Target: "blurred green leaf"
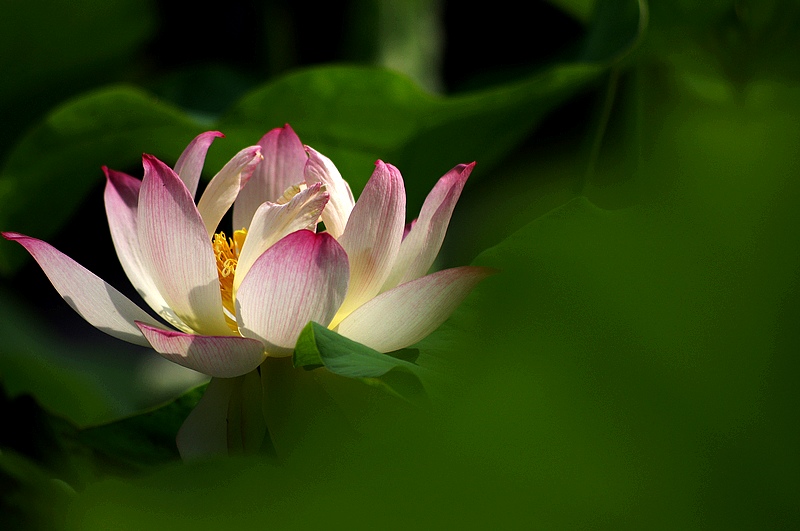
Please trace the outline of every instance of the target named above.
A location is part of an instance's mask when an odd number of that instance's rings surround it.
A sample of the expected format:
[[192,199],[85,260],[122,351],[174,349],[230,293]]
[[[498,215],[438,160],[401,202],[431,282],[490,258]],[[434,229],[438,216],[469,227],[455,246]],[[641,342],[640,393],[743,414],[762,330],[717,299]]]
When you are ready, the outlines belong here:
[[590,18],[595,5],[599,2],[596,0],[547,0],[552,4],[556,5],[564,11],[569,13],[580,21],[587,22]]
[[583,60],[614,63],[633,50],[641,40],[648,23],[648,5],[646,0],[600,0],[595,3],[590,22],[589,31],[582,48],[581,56]]
[[31,394],[43,408],[50,413],[68,420],[78,427],[94,426],[130,415],[166,401],[201,382],[203,376],[180,367],[141,347],[135,347],[123,344],[110,353],[107,348],[89,343],[79,344],[61,337],[21,301],[0,289],[0,335],[3,339],[0,349],[0,381],[10,398]]
[[[58,338],[48,329],[41,329],[35,317],[6,293],[0,291],[0,335],[3,339],[0,355],[0,379],[10,397],[33,393],[41,405],[50,412],[68,418],[77,425],[83,426],[103,422],[139,409],[141,394],[132,392],[141,379],[133,373],[135,367],[123,363],[106,352],[80,352],[80,356],[69,356],[71,345]],[[108,387],[109,379],[120,382],[113,388]]]
[[147,38],[154,29],[153,3],[132,0],[112,0],[101,2],[94,0],[6,0],[0,25],[0,45],[4,51],[0,64],[6,81],[0,89],[0,96],[5,103],[11,94],[21,97],[27,89],[37,91],[37,84],[53,85],[64,76],[73,77],[78,70],[83,73],[91,67],[96,67],[112,59],[129,54]]
[[51,528],[66,511],[75,492],[69,485],[58,479],[53,479],[49,472],[44,470],[32,461],[12,451],[6,449],[0,455],[0,483],[3,495],[0,499],[0,512],[3,516],[3,525],[16,530]]
[[178,460],[179,456],[175,442],[175,438],[178,430],[205,390],[206,383],[186,392],[171,402],[114,422],[81,430],[77,436],[79,441],[94,450],[96,457],[110,467],[119,468],[123,470],[137,470]]
[[0,418],[6,426],[14,427],[0,434],[0,486],[2,490],[0,501],[4,524],[13,525],[14,529],[60,529],[70,502],[88,485],[108,476],[129,477],[153,467],[178,460],[175,438],[177,430],[202,393],[202,387],[194,389],[175,400],[145,413],[105,425],[81,430],[68,421],[46,412],[30,396],[22,396],[9,400],[0,386]]
[[[88,94],[64,104],[49,115],[46,120],[22,139],[9,156],[0,174],[0,227],[44,238],[52,235],[72,214],[89,189],[102,180],[101,164],[121,170],[138,164],[143,151],[163,157],[167,154],[178,155],[194,136],[203,130],[201,125],[177,109],[161,104],[142,91],[128,87],[111,87]],[[0,255],[0,270],[7,274],[22,263],[25,253],[14,246],[3,245]]]
[[[464,378],[464,400],[447,429],[451,444],[472,437],[464,458],[481,448],[489,468],[514,471],[536,501],[536,519],[568,525],[647,526],[655,519],[670,528],[774,528],[799,519],[795,504],[798,430],[790,420],[799,404],[792,377],[797,371],[800,244],[792,228],[800,226],[797,140],[800,136],[800,86],[753,79],[731,99],[710,100],[683,83],[682,72],[650,68],[627,80],[612,126],[621,128],[599,154],[600,167],[584,190],[594,202],[581,197],[529,223],[504,242],[480,256],[476,263],[504,271],[485,283],[447,325],[465,347],[451,354],[452,367]],[[486,211],[489,228],[494,217]]]
[[[405,175],[410,209],[418,208],[435,180],[458,163],[479,160],[482,165],[491,167],[537,125],[546,113],[590,82],[602,71],[602,67],[590,64],[559,65],[523,81],[480,92],[444,98],[425,93],[405,77],[384,70],[356,67],[326,66],[291,74],[251,93],[219,121],[218,126],[237,145],[253,144],[264,132],[265,124],[291,123],[303,141],[329,156],[358,195],[371,174],[374,162],[379,158],[396,165]],[[217,166],[223,161],[214,159]]]
[[254,76],[245,74],[233,68],[222,65],[198,65],[167,73],[154,82],[148,83],[146,87],[159,98],[183,109],[199,120],[211,123],[221,114],[233,105],[256,85]]
[[0,113],[4,118],[4,126],[0,132],[0,161],[19,135],[41,119],[51,107],[58,104],[68,97],[99,84],[107,84],[123,77],[133,64],[132,56],[142,48],[155,30],[156,23],[153,3],[149,1],[127,0],[112,0],[100,2],[96,0],[5,0],[3,4],[3,15],[0,19],[0,71],[3,81],[0,87]]

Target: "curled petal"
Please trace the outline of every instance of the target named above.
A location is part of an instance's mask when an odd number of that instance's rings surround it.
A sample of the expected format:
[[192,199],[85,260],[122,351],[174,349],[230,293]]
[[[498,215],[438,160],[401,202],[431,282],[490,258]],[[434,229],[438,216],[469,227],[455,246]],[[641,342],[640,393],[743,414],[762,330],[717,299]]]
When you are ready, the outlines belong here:
[[307,157],[301,141],[288,124],[281,128],[275,128],[262,137],[258,144],[262,149],[261,153],[264,159],[256,168],[250,180],[245,186],[234,204],[233,219],[234,231],[244,227],[249,230],[251,219],[260,205],[266,201],[276,202],[290,186],[303,182],[303,172]]
[[271,247],[258,258],[241,284],[236,300],[238,325],[242,335],[261,340],[266,346],[269,355],[278,357],[291,355],[298,336],[304,326],[311,320],[327,326],[344,298],[346,292],[349,273],[347,255],[335,239],[326,233],[317,234],[305,229],[288,235]]
[[74,310],[93,326],[110,335],[128,342],[144,346],[149,345],[136,325],[136,320],[155,326],[159,326],[157,322],[130,300],[104,281],[66,255],[62,253],[46,242],[17,233],[5,232],[1,234],[7,239],[21,244],[37,262],[57,291]]
[[166,359],[183,366],[217,378],[230,378],[243,375],[255,369],[265,358],[264,345],[257,340],[235,336],[204,336],[166,330],[137,322],[138,327],[151,346]]
[[355,203],[351,189],[331,160],[306,145],[305,149],[309,156],[305,166],[305,182],[310,186],[316,183],[323,183],[330,195],[330,199],[322,214],[322,219],[328,232],[337,239],[342,235]]
[[234,290],[236,291],[257,258],[278,241],[293,232],[315,226],[328,200],[328,193],[322,190],[322,185],[318,183],[298,193],[286,204],[278,204],[267,202],[261,205],[254,215],[242,249],[239,256],[234,279]]
[[242,150],[231,159],[215,176],[210,182],[198,203],[197,208],[204,222],[209,238],[213,237],[217,227],[222,218],[234,202],[243,186],[248,182],[258,163],[262,160],[260,146],[252,146]]
[[231,331],[224,318],[218,275],[212,245],[202,219],[185,185],[169,167],[154,157],[146,154],[143,158],[144,176],[140,190],[138,220],[139,240],[143,262],[163,298],[182,321],[197,333],[208,335],[229,335]]
[[168,306],[150,277],[149,272],[143,264],[138,236],[138,201],[141,181],[124,173],[102,167],[108,181],[104,192],[105,206],[111,235],[121,265],[132,284],[148,305],[170,324],[184,331],[190,331],[187,327]]
[[427,273],[439,252],[447,230],[452,213],[475,163],[466,165],[462,164],[452,169],[440,179],[426,198],[418,218],[409,229],[403,240],[391,273],[383,286],[382,292],[398,285],[420,277]]
[[339,241],[347,253],[350,265],[350,281],[347,296],[338,314],[334,320],[334,325],[353,310],[379,293],[394,264],[404,232],[406,199],[403,181],[400,172],[393,166],[378,160],[374,173],[366,185],[351,214],[344,232]]
[[210,131],[201,134],[191,141],[179,158],[175,165],[175,172],[183,181],[192,197],[195,195],[208,149],[215,138],[224,136],[221,132],[215,131]]
[[464,299],[477,283],[493,273],[492,269],[480,267],[467,266],[440,271],[401,285],[377,296],[354,311],[339,324],[338,333],[381,352],[389,352],[407,347],[425,337],[441,325]]

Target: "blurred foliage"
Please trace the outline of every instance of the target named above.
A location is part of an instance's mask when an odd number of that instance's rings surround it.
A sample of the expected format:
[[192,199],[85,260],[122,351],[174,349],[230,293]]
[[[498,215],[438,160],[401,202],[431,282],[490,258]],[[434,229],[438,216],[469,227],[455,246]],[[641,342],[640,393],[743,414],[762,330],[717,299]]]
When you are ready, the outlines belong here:
[[[798,520],[797,392],[800,253],[798,230],[800,110],[800,4],[789,0],[652,1],[616,0],[539,2],[534,17],[520,17],[514,3],[499,1],[473,9],[442,0],[431,13],[416,3],[366,1],[328,2],[310,16],[288,1],[241,2],[211,19],[196,11],[118,1],[71,12],[53,10],[40,27],[30,24],[36,5],[14,3],[2,24],[32,28],[23,41],[9,43],[1,71],[17,76],[0,93],[0,108],[8,120],[0,180],[0,227],[49,238],[79,261],[102,252],[115,259],[110,244],[81,246],[74,225],[101,185],[100,164],[134,172],[143,150],[172,163],[193,134],[214,127],[228,135],[210,150],[207,177],[238,149],[288,121],[304,141],[330,156],[358,192],[378,157],[399,166],[408,187],[411,218],[437,178],[458,162],[479,161],[448,229],[441,265],[472,263],[502,270],[483,283],[444,326],[417,345],[419,365],[433,374],[426,414],[374,387],[321,370],[293,369],[287,360],[271,360],[266,382],[275,455],[179,464],[170,441],[200,391],[195,390],[162,409],[144,402],[128,367],[79,356],[48,331],[48,305],[30,308],[49,287],[43,276],[29,274],[13,245],[0,245],[5,284],[0,303],[0,372],[6,392],[1,409],[8,431],[0,440],[0,484],[3,515],[15,527],[102,529],[261,527],[569,528],[776,529],[796,527]],[[426,60],[414,57],[417,16],[444,33],[429,36]],[[390,57],[409,59],[404,75],[377,68]],[[189,31],[217,30],[217,50]],[[54,40],[36,40],[38,30],[51,32]],[[100,210],[85,222],[104,224]],[[81,21],[59,27],[57,17]]]

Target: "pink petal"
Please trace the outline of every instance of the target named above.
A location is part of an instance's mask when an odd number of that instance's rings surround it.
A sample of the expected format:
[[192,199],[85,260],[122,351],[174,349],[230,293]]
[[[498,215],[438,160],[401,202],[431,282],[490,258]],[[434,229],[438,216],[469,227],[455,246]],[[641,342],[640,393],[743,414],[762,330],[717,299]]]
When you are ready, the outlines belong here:
[[278,357],[291,355],[298,336],[304,326],[311,320],[324,325],[329,323],[345,296],[349,272],[346,254],[336,240],[326,233],[317,234],[307,230],[301,230],[290,234],[265,251],[255,262],[241,284],[236,301],[239,326],[242,335],[259,339],[265,344],[269,355]]
[[199,202],[197,208],[204,222],[209,238],[212,238],[220,221],[233,203],[242,188],[247,183],[256,167],[262,159],[260,146],[252,146],[242,150],[230,160],[210,182]]
[[118,257],[125,272],[132,284],[148,305],[170,324],[184,331],[190,331],[187,327],[168,306],[150,277],[147,268],[143,265],[138,236],[138,201],[141,181],[124,173],[102,167],[107,179],[104,196],[105,206],[111,234]]
[[257,340],[234,336],[205,336],[165,330],[137,322],[138,327],[151,346],[166,359],[183,366],[214,377],[223,378],[230,378],[242,375],[255,369],[265,358],[264,345]]
[[262,148],[262,155],[264,159],[257,167],[252,177],[240,194],[234,205],[233,218],[233,225],[236,231],[243,227],[249,229],[251,219],[260,205],[266,201],[276,202],[290,186],[304,182],[304,169],[307,158],[303,145],[291,127],[287,124],[282,128],[276,128],[267,133],[258,143]]
[[224,317],[218,275],[212,245],[202,219],[186,187],[174,171],[154,157],[146,154],[143,158],[144,176],[140,191],[138,219],[139,240],[143,263],[154,283],[170,308],[195,332],[207,335],[231,335]]
[[210,131],[201,134],[191,141],[179,158],[175,165],[175,171],[183,181],[192,197],[195,195],[208,149],[215,138],[224,137],[223,133],[216,131]]
[[181,458],[185,461],[216,456],[228,455],[228,446],[227,425],[228,409],[231,397],[238,383],[237,379],[219,378],[212,378],[202,397],[186,419],[177,433],[176,442]]
[[128,342],[144,346],[149,345],[134,322],[139,321],[158,326],[157,322],[130,300],[104,281],[73,260],[44,241],[12,232],[3,232],[2,235],[7,239],[21,244],[37,262],[57,291],[74,310],[93,326],[110,335]]
[[440,179],[426,198],[418,218],[403,240],[395,263],[391,273],[383,287],[382,292],[398,285],[420,277],[427,273],[437,256],[445,236],[452,213],[475,163],[467,165],[461,164],[452,169]]
[[359,306],[379,293],[394,264],[404,232],[406,199],[403,181],[399,171],[394,166],[378,161],[374,173],[366,185],[351,214],[345,230],[339,241],[347,253],[350,265],[350,278],[347,296],[336,319],[339,320]]
[[318,183],[298,193],[287,203],[280,205],[269,202],[262,204],[254,215],[242,249],[238,259],[234,281],[234,290],[238,290],[241,283],[257,258],[278,241],[293,232],[315,226],[328,200],[328,193],[321,190],[322,184]]
[[406,347],[424,338],[441,325],[464,299],[478,282],[494,272],[490,268],[466,266],[441,271],[401,285],[374,298],[354,311],[339,324],[338,333],[382,352],[389,352]]
[[306,145],[305,149],[309,156],[305,166],[305,181],[309,186],[315,183],[323,183],[331,197],[322,214],[322,219],[328,232],[337,239],[342,235],[355,203],[349,184],[344,180],[331,160]]

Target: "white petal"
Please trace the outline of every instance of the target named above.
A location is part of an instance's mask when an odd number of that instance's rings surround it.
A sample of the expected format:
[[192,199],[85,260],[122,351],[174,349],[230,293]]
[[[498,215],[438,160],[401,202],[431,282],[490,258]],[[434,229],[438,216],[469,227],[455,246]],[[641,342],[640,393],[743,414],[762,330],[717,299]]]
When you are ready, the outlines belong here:
[[319,153],[306,145],[306,151],[309,157],[305,167],[305,182],[310,186],[315,183],[323,183],[330,195],[330,199],[322,214],[322,220],[325,225],[326,231],[338,239],[343,233],[355,203],[349,184],[342,178],[338,170],[330,159]]
[[401,285],[374,298],[351,313],[338,327],[338,333],[381,352],[389,352],[406,347],[422,339],[439,327],[451,314],[478,282],[492,274],[493,270],[487,268],[467,266],[440,271]]
[[321,184],[317,183],[298,193],[287,203],[281,205],[269,202],[264,203],[255,213],[239,256],[234,279],[234,291],[235,293],[256,259],[279,240],[291,233],[315,225],[328,200],[328,193],[322,190]]
[[141,321],[154,326],[160,326],[156,321],[121,293],[69,257],[43,241],[16,233],[6,232],[1,234],[7,239],[21,244],[37,262],[57,291],[73,309],[87,321],[100,330],[112,336],[138,345],[150,346],[134,322]]
[[258,163],[262,160],[260,146],[252,146],[242,150],[229,161],[213,178],[205,190],[197,206],[199,212],[204,222],[209,238],[212,238],[220,221],[234,202],[243,186],[247,183]]
[[206,335],[230,335],[231,331],[225,321],[214,252],[202,219],[185,185],[171,169],[154,157],[146,155],[142,158],[145,169],[140,193],[138,219],[139,241],[143,262],[156,286],[170,308],[195,332]]
[[126,174],[103,167],[107,180],[104,196],[106,211],[111,235],[120,262],[126,274],[137,291],[147,304],[169,323],[177,328],[187,332],[191,331],[168,306],[150,277],[149,272],[143,265],[138,236],[138,200],[141,181]]

